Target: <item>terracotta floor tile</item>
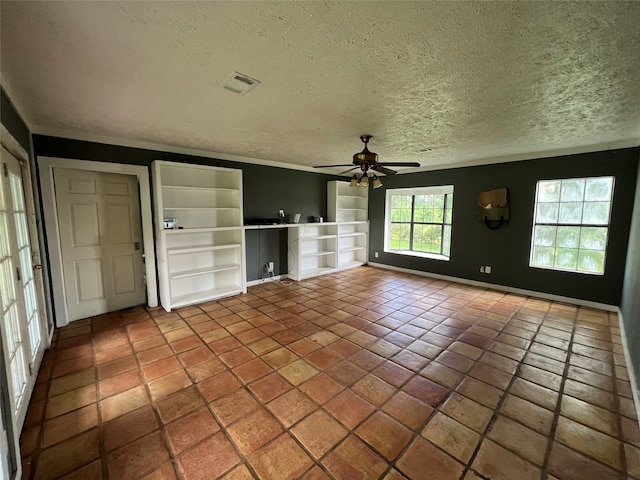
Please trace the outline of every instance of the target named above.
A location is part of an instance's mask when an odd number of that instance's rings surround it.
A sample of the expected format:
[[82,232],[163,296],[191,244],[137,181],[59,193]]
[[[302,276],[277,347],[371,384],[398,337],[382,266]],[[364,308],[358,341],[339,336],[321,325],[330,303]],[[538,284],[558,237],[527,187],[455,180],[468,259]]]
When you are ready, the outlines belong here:
[[103,424],[103,432],[105,451],[111,451],[139,438],[157,429],[158,423],[153,409],[150,405],[146,405],[138,409],[125,414]]
[[524,480],[539,480],[543,474],[538,467],[505,449],[490,440],[486,439],[483,442],[471,467],[481,474],[490,477],[495,480],[511,480],[515,479]]
[[152,397],[156,401],[191,385],[192,383],[185,371],[181,369],[177,371],[157,379],[148,382],[148,387]]
[[408,350],[418,354],[425,358],[433,360],[443,351],[442,347],[434,345],[430,343],[419,340],[417,340],[407,347]]
[[212,358],[212,359],[187,367],[186,370],[194,383],[198,383],[225,370],[226,368],[222,362],[217,358]]
[[553,373],[528,365],[522,364],[518,373],[519,377],[547,388],[555,391],[559,391],[561,386],[562,377]]
[[142,370],[144,378],[148,382],[155,379],[169,374],[181,369],[182,367],[179,361],[175,357],[171,356],[142,366]]
[[420,375],[450,389],[456,388],[465,376],[461,373],[446,366],[440,364],[434,361],[428,364],[420,373]]
[[249,392],[245,389],[239,389],[234,392],[211,403],[210,405],[211,409],[218,420],[223,426],[227,426],[248,413],[258,408],[259,404]]
[[309,380],[299,386],[299,388],[320,405],[322,405],[342,391],[345,388],[323,373],[322,373],[313,377]]
[[81,433],[98,426],[98,413],[96,404],[92,404],[45,422],[43,426],[41,445],[42,448],[46,448]]
[[202,408],[179,419],[169,424],[165,427],[170,444],[175,454],[178,454],[194,445],[205,438],[219,431],[220,427],[207,408]]
[[476,431],[476,432],[483,434],[493,414],[492,410],[485,407],[476,402],[454,392],[442,406],[440,410],[444,413]]
[[230,368],[233,368],[243,364],[257,357],[245,346],[226,352],[220,355],[220,358],[225,365]]
[[336,480],[350,480],[357,478],[364,480],[378,480],[387,467],[387,462],[385,461],[360,440],[351,435],[344,441],[321,462]]
[[549,435],[551,431],[553,419],[553,413],[532,403],[509,394],[502,405],[501,412],[508,417],[544,435]]
[[314,342],[305,338],[299,340],[292,343],[288,345],[288,348],[300,356],[305,356],[312,352],[321,348],[321,346]]
[[100,457],[99,442],[99,430],[96,428],[57,444],[40,452],[37,463],[35,473],[35,478],[43,480],[50,480],[57,479],[70,472]]
[[95,383],[96,377],[94,368],[90,368],[85,370],[84,370],[58,378],[52,380],[48,394],[50,396],[56,396],[87,385]]
[[344,357],[348,357],[352,355],[362,348],[357,345],[344,339],[340,339],[326,346],[327,348],[339,354]]
[[[96,460],[62,477],[62,480],[100,480],[103,478],[102,469],[102,463],[100,460]],[[26,475],[25,478],[29,478]]]
[[376,406],[381,406],[396,390],[395,388],[377,377],[373,375],[369,374],[357,382],[352,388],[352,390]]
[[555,435],[555,439],[566,446],[611,467],[621,471],[622,463],[620,456],[620,442],[616,439],[600,432],[561,416],[560,415]]
[[548,437],[542,435],[504,416],[500,415],[490,429],[487,435],[490,439],[508,449],[513,451],[521,457],[540,467],[543,466],[549,440]]
[[197,386],[200,391],[209,402],[213,401],[225,395],[234,391],[242,386],[238,379],[229,371],[225,371],[200,382]]
[[[210,359],[214,357],[214,355],[208,347],[204,346],[199,346],[199,347],[183,352],[178,355],[180,362],[186,367],[201,363]],[[198,339],[198,345],[201,345],[201,343]]]
[[261,402],[265,404],[285,392],[291,389],[292,385],[283,377],[277,371],[250,384],[248,387],[258,398]]
[[284,480],[293,480],[299,478],[308,469],[313,465],[313,461],[287,432],[271,443],[250,455],[248,459],[251,465],[261,480],[271,480],[276,478]]
[[342,359],[340,355],[332,351],[325,348],[323,348],[314,352],[313,352],[304,359],[320,370],[324,370]]
[[428,465],[428,470],[430,476],[439,480],[458,480],[464,470],[464,466],[434,446],[425,439],[419,437],[414,440],[406,451],[397,462],[396,466],[399,470],[410,478],[414,479],[423,478],[425,474],[425,466]]
[[414,375],[411,371],[392,362],[388,361],[376,368],[372,373],[388,383],[394,386],[398,387],[404,384],[407,380]]
[[91,354],[77,357],[67,360],[61,361],[57,361],[53,368],[52,374],[52,378],[56,378],[93,367],[93,359]]
[[436,408],[448,394],[450,390],[423,377],[415,376],[401,388],[403,391],[423,402]]
[[300,359],[279,369],[278,372],[291,383],[294,385],[299,385],[319,373],[317,369],[302,359]]
[[552,474],[562,480],[618,480],[622,477],[614,470],[584,456],[568,448],[557,442],[554,442],[549,458],[548,470]]
[[578,399],[563,394],[560,410],[563,415],[612,436],[617,436],[618,431],[616,417],[612,412],[590,404]]
[[384,413],[377,412],[369,418],[356,430],[356,434],[390,461],[393,461],[412,438],[412,433],[405,427]]
[[255,358],[233,369],[233,371],[243,383],[247,384],[268,374],[274,370],[259,358]]
[[248,345],[248,348],[256,355],[263,355],[277,349],[281,347],[279,343],[274,340],[270,338],[264,338]]
[[499,402],[504,392],[497,388],[475,379],[471,377],[467,377],[458,387],[456,391],[464,396],[481,404],[491,409],[495,409]]
[[245,464],[241,464],[232,470],[221,479],[225,480],[253,480],[254,476]]
[[100,405],[100,409],[102,421],[105,422],[127,413],[149,403],[149,399],[146,390],[143,386],[139,386],[108,398],[101,400]]
[[[96,385],[87,385],[87,386],[50,398],[46,404],[46,413],[45,418],[50,419],[96,402]],[[27,422],[28,426],[32,422]],[[43,401],[41,405],[45,405]]]
[[268,404],[267,407],[283,424],[287,428],[296,423],[317,408],[316,404],[297,389],[293,389],[282,395]]
[[163,423],[166,424],[199,408],[205,403],[196,387],[191,385],[190,387],[180,390],[166,397],[162,398],[156,402],[156,408]]
[[156,361],[160,359],[168,357],[173,355],[173,352],[169,346],[169,345],[164,344],[159,346],[137,353],[137,356],[140,363],[142,365]]
[[325,404],[324,408],[349,429],[353,429],[374,411],[375,407],[350,390],[345,390],[336,397]]
[[398,392],[383,406],[383,410],[405,425],[417,432],[434,410],[432,407],[423,403],[411,396],[403,392]]
[[316,459],[321,458],[325,453],[331,449],[345,437],[349,433],[340,424],[325,412],[318,410],[300,422],[290,430],[291,432],[311,454]]
[[230,436],[240,451],[245,455],[249,455],[277,436],[282,432],[282,428],[278,422],[263,408],[258,408],[233,424],[227,429]]
[[268,353],[261,357],[265,362],[274,368],[279,368],[291,363],[299,359],[299,356],[288,349],[284,347],[282,347]]
[[223,433],[218,433],[190,450],[186,451],[179,457],[178,461],[184,476],[185,480],[206,480],[218,477],[226,472],[239,463],[240,459],[232,446]]
[[471,458],[480,440],[480,435],[452,418],[438,412],[429,422],[421,433],[426,438],[432,443],[438,446],[455,458],[461,462],[466,464]]

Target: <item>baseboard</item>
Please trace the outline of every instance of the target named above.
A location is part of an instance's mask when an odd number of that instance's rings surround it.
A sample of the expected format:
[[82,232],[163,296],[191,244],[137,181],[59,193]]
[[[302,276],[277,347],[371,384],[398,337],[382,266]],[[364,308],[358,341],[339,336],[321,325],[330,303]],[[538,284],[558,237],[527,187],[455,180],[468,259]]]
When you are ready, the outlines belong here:
[[619,310],[618,306],[605,304],[568,297],[506,286],[456,277],[415,270],[383,264],[368,262],[369,266],[387,269],[423,276],[481,287],[502,291],[549,300],[578,305],[591,308],[614,312]]
[[288,274],[282,274],[284,275],[279,275],[271,277],[255,280],[246,282],[247,287],[269,283],[276,281],[285,280],[288,278]]
[[[620,334],[622,341],[623,351],[630,381],[631,390],[636,412],[640,412],[640,399],[637,382],[637,377],[636,377],[633,364],[631,360],[623,318],[620,308],[618,308],[617,311],[619,323]],[[640,427],[640,416],[638,421]]]

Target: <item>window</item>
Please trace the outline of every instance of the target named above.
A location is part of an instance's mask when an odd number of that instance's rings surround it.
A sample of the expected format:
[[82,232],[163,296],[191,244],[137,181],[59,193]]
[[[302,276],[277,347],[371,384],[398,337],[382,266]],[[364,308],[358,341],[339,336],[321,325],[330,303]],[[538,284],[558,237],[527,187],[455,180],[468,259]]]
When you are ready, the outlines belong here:
[[614,184],[614,177],[592,177],[541,181],[537,183],[530,263],[532,267],[597,274],[604,274],[605,257]]
[[426,187],[402,189],[390,189],[386,191],[385,247],[386,252],[428,257],[448,260],[450,255],[451,228],[453,200],[453,186],[438,186],[436,187]]

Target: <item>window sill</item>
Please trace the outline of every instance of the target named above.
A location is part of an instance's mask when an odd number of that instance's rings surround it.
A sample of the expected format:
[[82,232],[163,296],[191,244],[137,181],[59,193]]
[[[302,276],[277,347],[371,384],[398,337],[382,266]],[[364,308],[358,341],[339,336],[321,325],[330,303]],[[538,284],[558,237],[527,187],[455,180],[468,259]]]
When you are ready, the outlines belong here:
[[450,257],[443,255],[439,254],[418,252],[414,251],[396,250],[384,250],[385,253],[396,254],[400,255],[417,257],[443,261],[449,261]]

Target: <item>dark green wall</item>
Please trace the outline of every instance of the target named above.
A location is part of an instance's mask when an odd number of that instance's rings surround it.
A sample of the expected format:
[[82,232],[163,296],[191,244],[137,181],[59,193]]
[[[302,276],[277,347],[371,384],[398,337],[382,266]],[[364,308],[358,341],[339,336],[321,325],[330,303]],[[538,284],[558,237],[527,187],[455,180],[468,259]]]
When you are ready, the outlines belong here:
[[[370,220],[370,261],[411,269],[569,297],[612,305],[620,305],[629,231],[638,171],[638,148],[616,150],[509,163],[408,174],[383,178],[384,187],[370,192],[369,210]],[[546,179],[612,175],[616,176],[605,271],[604,275],[591,275],[532,268],[528,267],[536,181]],[[386,188],[395,188],[454,184],[454,205],[450,262],[385,253],[383,248],[385,199]],[[508,224],[495,231],[489,229],[478,219],[476,207],[476,193],[498,187],[508,187],[510,193],[511,219]],[[480,265],[492,265],[492,274],[479,273]],[[379,258],[375,258],[375,251],[379,252]]]
[[625,274],[622,295],[621,310],[631,361],[636,377],[633,381],[638,385],[638,373],[640,373],[640,262],[640,169],[636,186],[634,211],[630,231]]
[[26,152],[30,152],[30,133],[26,125],[13,106],[9,98],[6,94],[4,90],[0,87],[0,118],[1,122],[18,142]]
[[[326,218],[327,196],[327,181],[340,178],[330,175],[223,160],[129,147],[118,146],[39,135],[34,135],[34,152],[36,156],[45,156],[150,166],[154,160],[165,160],[243,169],[244,218],[277,218],[279,209],[283,209],[291,219],[295,213],[301,213],[301,222],[307,222],[309,217],[322,216]],[[286,237],[286,228],[277,230],[263,230],[259,236],[254,232],[247,233],[247,280],[252,281],[260,278],[259,271],[265,261],[275,261],[275,275],[287,273]]]

